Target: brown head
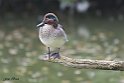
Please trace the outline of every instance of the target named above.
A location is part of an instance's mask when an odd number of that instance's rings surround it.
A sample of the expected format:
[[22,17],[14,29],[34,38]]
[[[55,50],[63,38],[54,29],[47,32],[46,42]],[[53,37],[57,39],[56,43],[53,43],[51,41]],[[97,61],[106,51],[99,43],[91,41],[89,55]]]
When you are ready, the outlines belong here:
[[43,22],[36,26],[39,27],[45,24],[53,25],[56,29],[57,26],[59,21],[57,17],[54,13],[49,13],[45,14],[45,15],[43,19]]

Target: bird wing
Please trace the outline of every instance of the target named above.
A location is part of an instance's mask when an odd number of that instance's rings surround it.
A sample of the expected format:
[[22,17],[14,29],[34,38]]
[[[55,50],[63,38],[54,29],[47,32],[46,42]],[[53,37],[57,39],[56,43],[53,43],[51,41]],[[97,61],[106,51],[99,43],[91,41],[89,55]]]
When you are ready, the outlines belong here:
[[63,29],[62,25],[58,24],[58,27],[62,32],[64,36],[66,43],[68,40],[67,36],[64,30]]

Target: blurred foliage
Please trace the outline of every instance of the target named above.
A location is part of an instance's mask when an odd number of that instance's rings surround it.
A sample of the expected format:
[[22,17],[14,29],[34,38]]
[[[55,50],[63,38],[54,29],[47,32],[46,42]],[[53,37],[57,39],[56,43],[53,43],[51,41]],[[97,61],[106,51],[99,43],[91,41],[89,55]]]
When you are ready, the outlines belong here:
[[[0,0],[0,14],[4,14],[10,12],[17,13],[15,14],[20,14],[27,13],[32,15],[33,14],[39,13],[39,11],[42,15],[43,14],[47,12],[58,12],[56,11],[69,12],[67,11],[62,11],[61,6],[61,5],[68,6],[66,9],[69,9],[75,11],[77,3],[82,3],[83,1],[87,1],[90,5],[88,9],[89,14],[90,13],[105,14],[121,14],[119,13],[123,14],[124,8],[124,0]],[[84,5],[83,3],[82,5]],[[83,6],[82,7],[83,9]]]

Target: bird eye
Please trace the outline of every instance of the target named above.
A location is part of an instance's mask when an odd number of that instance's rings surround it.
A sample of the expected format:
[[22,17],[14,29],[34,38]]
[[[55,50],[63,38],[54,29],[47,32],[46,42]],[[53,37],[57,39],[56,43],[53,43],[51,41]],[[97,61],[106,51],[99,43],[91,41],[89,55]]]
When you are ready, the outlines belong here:
[[57,19],[52,15],[48,15],[50,16],[46,16],[46,18],[53,19]]

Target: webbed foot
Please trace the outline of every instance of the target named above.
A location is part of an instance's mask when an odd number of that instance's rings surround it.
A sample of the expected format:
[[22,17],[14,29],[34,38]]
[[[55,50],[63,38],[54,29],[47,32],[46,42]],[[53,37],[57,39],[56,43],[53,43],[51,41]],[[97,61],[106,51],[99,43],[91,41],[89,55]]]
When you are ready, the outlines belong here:
[[49,56],[54,58],[54,59],[58,58],[59,60],[61,58],[59,53],[54,53]]

